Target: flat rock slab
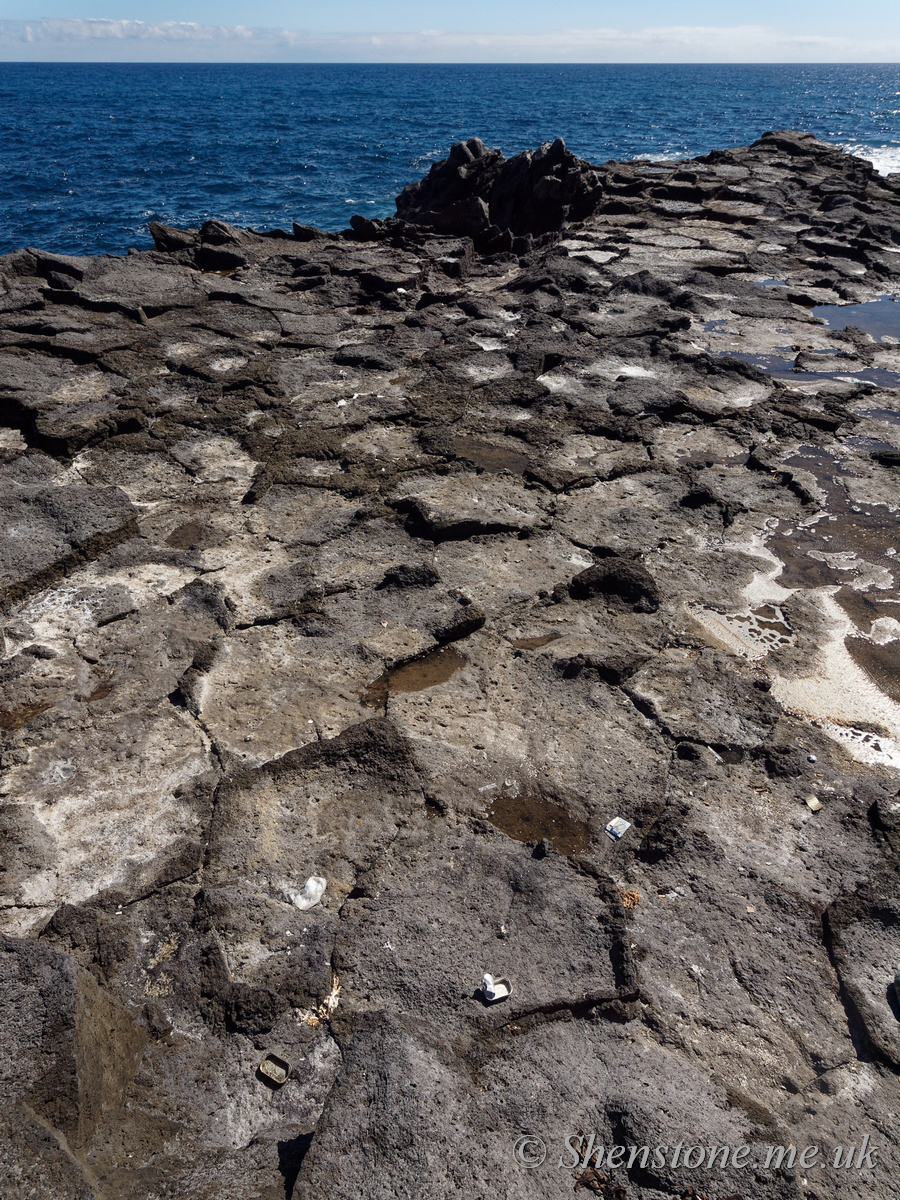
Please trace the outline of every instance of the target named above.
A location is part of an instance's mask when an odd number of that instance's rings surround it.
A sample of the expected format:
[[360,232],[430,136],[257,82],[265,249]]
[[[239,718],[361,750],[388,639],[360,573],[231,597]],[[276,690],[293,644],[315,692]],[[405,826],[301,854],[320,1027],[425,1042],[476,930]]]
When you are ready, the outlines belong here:
[[[696,1128],[692,1103],[699,1081],[694,1069],[630,1038],[624,1028],[602,1024],[585,1026],[574,1040],[570,1025],[553,1023],[533,1028],[509,1027],[481,1040],[464,1042],[429,1021],[390,1011],[374,1014],[346,1049],[344,1071],[329,1100],[293,1195],[304,1200],[351,1186],[351,1179],[365,1172],[371,1196],[438,1195],[455,1188],[472,1195],[489,1196],[502,1176],[507,1195],[531,1199],[573,1187],[568,1137],[594,1130],[596,1145],[673,1145]],[[745,1135],[752,1139],[746,1113],[722,1108],[712,1114],[704,1131],[711,1144],[744,1144]],[[648,1194],[673,1194],[675,1172],[665,1168],[642,1175]],[[758,1195],[782,1196],[778,1182],[766,1180]],[[740,1187],[741,1171],[721,1173],[730,1184]],[[455,1144],[466,1145],[466,1153],[454,1154]],[[580,1113],[577,1125],[567,1114]]]
[[532,529],[542,524],[543,514],[540,503],[523,488],[487,475],[440,480],[411,481],[401,487],[395,502],[402,509],[410,510],[434,540],[459,539],[482,533]]
[[134,511],[126,495],[117,487],[89,487],[72,484],[64,487],[19,486],[9,490],[0,502],[2,572],[0,582],[6,607],[71,570],[76,564],[125,539],[136,531]]
[[638,671],[628,682],[628,690],[635,699],[651,707],[655,715],[673,737],[727,748],[752,749],[762,743],[778,720],[780,708],[752,672],[739,670],[734,663],[711,654],[701,655],[671,651]]
[[[471,1032],[483,1022],[489,1029],[530,1012],[593,1007],[614,1001],[630,982],[622,961],[624,922],[618,921],[596,879],[579,873],[559,854],[533,859],[520,845],[496,838],[486,844],[473,837],[450,837],[427,854],[396,844],[384,863],[366,875],[364,898],[346,901],[334,958],[351,1010],[389,1009],[425,1022],[439,1008],[444,1022],[465,1024]],[[510,980],[512,993],[508,1000],[489,1004],[482,993],[483,973]]]

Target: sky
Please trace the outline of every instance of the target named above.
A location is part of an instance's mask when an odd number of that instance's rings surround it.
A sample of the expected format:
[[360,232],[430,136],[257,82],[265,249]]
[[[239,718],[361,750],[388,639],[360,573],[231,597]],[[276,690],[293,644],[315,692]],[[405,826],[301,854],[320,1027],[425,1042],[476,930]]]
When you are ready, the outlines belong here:
[[678,0],[634,0],[626,5],[605,0],[438,0],[332,0],[326,5],[291,0],[0,0],[0,61],[515,62],[900,62],[900,2],[896,0],[753,0]]

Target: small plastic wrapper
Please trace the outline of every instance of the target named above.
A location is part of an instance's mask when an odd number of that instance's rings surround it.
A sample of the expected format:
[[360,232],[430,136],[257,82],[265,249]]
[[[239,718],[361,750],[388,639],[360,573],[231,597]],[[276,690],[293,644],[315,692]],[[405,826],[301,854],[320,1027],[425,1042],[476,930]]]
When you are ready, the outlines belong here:
[[489,973],[485,973],[483,977],[482,986],[482,993],[485,999],[489,1003],[494,1003],[503,999],[509,996],[512,990],[509,980],[504,978],[496,979]]
[[619,841],[631,826],[631,823],[620,817],[616,817],[605,826],[605,831],[610,838],[614,841]]
[[326,881],[323,877],[313,876],[308,878],[299,892],[289,891],[285,893],[286,898],[299,909],[306,911],[318,905],[323,895],[327,885]]

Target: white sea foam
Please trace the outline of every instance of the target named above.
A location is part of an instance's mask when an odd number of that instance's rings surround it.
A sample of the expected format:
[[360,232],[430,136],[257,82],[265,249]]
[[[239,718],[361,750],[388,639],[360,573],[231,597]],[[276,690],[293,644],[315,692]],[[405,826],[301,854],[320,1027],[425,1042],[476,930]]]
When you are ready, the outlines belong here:
[[892,173],[900,172],[900,145],[873,146],[860,143],[847,143],[841,147],[845,152],[870,161],[878,173],[885,175]]
[[[885,145],[875,146],[864,143],[844,143],[839,146],[844,151],[872,162],[877,172],[883,175],[900,172],[900,145]],[[657,164],[677,163],[689,156],[690,152],[686,147],[682,154],[668,153],[650,153],[631,155],[628,161]]]

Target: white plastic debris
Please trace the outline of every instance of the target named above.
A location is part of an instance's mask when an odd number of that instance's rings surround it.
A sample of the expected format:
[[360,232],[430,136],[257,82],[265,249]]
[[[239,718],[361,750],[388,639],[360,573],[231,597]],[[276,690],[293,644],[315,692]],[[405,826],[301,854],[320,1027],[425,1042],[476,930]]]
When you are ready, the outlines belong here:
[[610,838],[614,841],[618,841],[627,831],[631,827],[631,823],[619,817],[610,821],[605,827],[605,831]]
[[482,986],[482,993],[485,999],[489,1003],[494,1003],[503,999],[509,996],[511,992],[511,985],[509,980],[504,978],[496,979],[489,973],[485,973],[483,977]]
[[823,806],[822,802],[813,794],[805,796],[805,803],[810,810],[814,812],[821,810]]
[[315,907],[320,901],[328,883],[323,877],[313,876],[308,878],[300,892],[289,891],[285,893],[287,899],[298,908],[305,911]]

